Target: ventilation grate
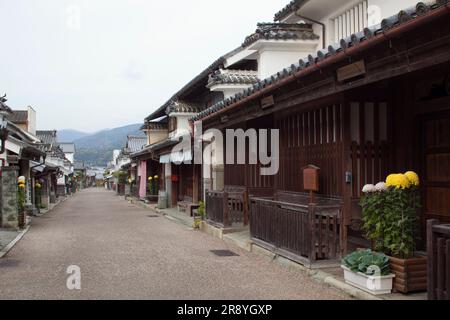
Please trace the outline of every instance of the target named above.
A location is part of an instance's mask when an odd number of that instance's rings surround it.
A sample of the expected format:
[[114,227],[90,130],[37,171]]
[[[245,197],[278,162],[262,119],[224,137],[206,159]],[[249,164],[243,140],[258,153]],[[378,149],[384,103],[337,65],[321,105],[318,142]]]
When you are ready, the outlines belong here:
[[222,257],[228,257],[239,256],[239,255],[229,250],[210,250],[210,252],[211,252],[217,256]]
[[1,260],[0,263],[0,268],[5,268],[16,267],[20,264],[20,260],[8,259],[6,260]]

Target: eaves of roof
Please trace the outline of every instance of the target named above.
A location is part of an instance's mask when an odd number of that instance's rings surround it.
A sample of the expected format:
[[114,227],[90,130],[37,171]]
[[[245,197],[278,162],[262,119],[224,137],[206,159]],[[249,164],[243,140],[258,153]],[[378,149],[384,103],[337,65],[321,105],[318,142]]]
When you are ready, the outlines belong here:
[[306,3],[309,0],[293,0],[287,5],[285,7],[275,14],[274,19],[274,21],[280,21],[285,18],[292,13],[300,9],[302,5]]
[[330,45],[327,49],[319,50],[316,54],[312,54],[287,68],[280,71],[278,73],[258,82],[252,86],[235,95],[217,103],[209,108],[201,112],[189,120],[194,121],[204,120],[208,118],[216,116],[226,111],[244,103],[249,100],[253,99],[293,81],[332,64],[347,58],[348,56],[370,48],[374,45],[387,39],[396,33],[406,31],[430,20],[450,13],[450,5],[448,0],[439,0],[433,4],[425,4],[420,2],[413,8],[402,10],[396,15],[389,18],[383,19],[380,25],[366,28],[362,31],[340,40],[340,44]]
[[225,57],[220,57],[208,67],[199,74],[188,83],[176,93],[165,103],[154,112],[144,120],[149,121],[158,117],[164,116],[167,108],[173,101],[182,100],[183,96],[190,90],[199,82],[204,79],[208,78],[209,74],[213,73],[216,69],[223,65],[225,61]]

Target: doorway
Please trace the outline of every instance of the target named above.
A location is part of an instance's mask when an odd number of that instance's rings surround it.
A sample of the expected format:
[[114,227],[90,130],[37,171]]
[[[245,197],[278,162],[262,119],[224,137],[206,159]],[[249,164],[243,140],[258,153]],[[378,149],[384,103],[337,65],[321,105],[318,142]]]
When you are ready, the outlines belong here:
[[423,215],[422,220],[424,225],[428,219],[438,219],[442,222],[446,223],[450,222],[450,111],[446,111],[425,116],[422,121],[422,149],[423,147],[422,160],[423,208]]

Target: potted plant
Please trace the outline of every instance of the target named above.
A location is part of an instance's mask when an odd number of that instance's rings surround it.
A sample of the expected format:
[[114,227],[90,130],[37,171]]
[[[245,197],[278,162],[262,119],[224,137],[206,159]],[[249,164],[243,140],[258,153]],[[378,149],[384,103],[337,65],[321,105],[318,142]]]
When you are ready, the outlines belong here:
[[25,182],[26,184],[26,179],[23,175],[18,178],[18,191],[17,195],[18,213],[18,227],[21,229],[25,227],[26,219],[25,207],[26,199],[26,190],[25,192],[26,187]]
[[427,290],[427,262],[426,257],[415,256],[415,234],[417,229],[418,213],[420,207],[419,188],[420,182],[417,173],[410,171],[404,174],[392,174],[388,176],[385,183],[381,182],[375,186],[371,185],[366,185],[363,190],[364,195],[361,199],[361,205],[363,209],[363,228],[368,239],[372,241],[373,249],[380,251],[390,256],[391,268],[395,275],[394,286],[396,291],[404,293]]
[[147,187],[148,193],[148,200],[151,202],[157,202],[158,196],[159,183],[159,179],[158,175],[154,175],[156,176],[149,176],[148,179],[148,189]]
[[386,255],[368,250],[362,250],[360,251],[356,251],[348,255],[344,258],[342,267],[344,271],[344,276],[346,283],[350,284],[374,295],[387,294],[392,292],[393,282],[395,275],[390,273],[390,266],[389,259]]
[[35,183],[35,200],[36,208],[40,211],[42,200],[42,183],[39,179],[39,181]]
[[195,229],[199,229],[202,222],[203,221],[204,221],[206,213],[205,210],[205,203],[201,201],[200,200],[198,209],[196,211],[197,214],[194,217],[194,227]]

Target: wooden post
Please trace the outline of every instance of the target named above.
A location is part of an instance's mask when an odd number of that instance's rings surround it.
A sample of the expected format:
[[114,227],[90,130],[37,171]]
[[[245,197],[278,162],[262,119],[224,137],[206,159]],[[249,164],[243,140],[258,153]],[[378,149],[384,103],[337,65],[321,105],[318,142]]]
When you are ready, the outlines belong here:
[[244,226],[247,226],[249,223],[249,199],[248,192],[246,189],[243,194],[243,220]]
[[195,164],[193,164],[193,203],[197,204],[199,201],[199,179],[199,166]]
[[437,258],[435,261],[437,266],[436,270],[437,276],[436,282],[437,280],[437,294],[436,296],[438,300],[444,300],[445,280],[444,278],[446,273],[444,268],[445,266],[444,256],[445,254],[444,247],[445,245],[444,238],[439,237],[437,240]]
[[308,205],[309,219],[309,229],[308,227],[309,232],[310,250],[309,254],[309,258],[311,263],[315,261],[316,261],[316,223],[315,219],[316,209],[316,204],[312,203]]
[[445,277],[446,279],[446,283],[445,288],[446,286],[446,291],[447,295],[446,296],[446,300],[450,300],[450,240],[446,240],[446,250],[445,254],[446,258],[445,265],[446,273]]
[[311,190],[310,191],[310,202],[311,204],[316,203],[315,198],[315,192]]
[[427,251],[428,259],[427,257],[428,277],[427,285],[428,287],[428,300],[436,300],[436,270],[435,266],[436,256],[436,251],[435,244],[436,238],[433,232],[433,226],[438,224],[439,222],[437,219],[427,220]]
[[[348,228],[351,218],[352,196],[352,183],[347,183],[345,177],[347,171],[351,172],[352,166],[350,153],[351,145],[351,134],[350,130],[351,126],[350,109],[350,104],[346,100],[344,95],[341,105],[342,123],[341,129],[342,131],[342,169],[341,173],[343,205],[342,217],[340,222],[341,224],[340,233],[341,253],[343,257],[347,254]],[[355,176],[355,171],[351,173]]]
[[223,221],[224,227],[230,226],[229,225],[229,218],[228,198],[228,194],[227,192],[223,192]]

